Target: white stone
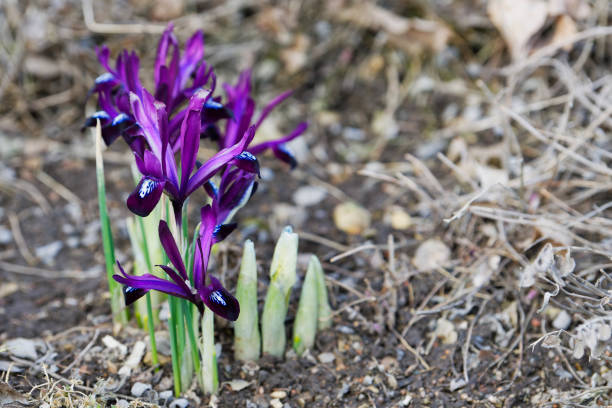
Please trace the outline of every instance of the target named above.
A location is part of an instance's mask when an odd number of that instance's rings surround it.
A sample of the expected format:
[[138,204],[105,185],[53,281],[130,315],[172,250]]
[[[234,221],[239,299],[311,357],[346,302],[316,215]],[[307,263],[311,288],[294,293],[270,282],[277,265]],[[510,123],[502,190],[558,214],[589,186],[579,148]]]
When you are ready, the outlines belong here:
[[552,324],[555,329],[559,330],[561,329],[566,330],[570,325],[572,320],[570,315],[569,314],[569,313],[564,310],[562,310],[562,311],[558,313]]
[[324,352],[324,353],[319,354],[318,358],[320,362],[324,364],[333,362],[335,359],[335,355],[332,353],[328,352]]
[[187,408],[189,405],[189,401],[186,399],[182,398],[174,400],[170,405],[170,408]]
[[132,387],[131,390],[131,394],[136,397],[141,397],[144,393],[152,388],[151,384],[148,384],[140,382],[135,382]]
[[299,188],[294,192],[293,196],[293,200],[296,204],[300,206],[305,207],[316,205],[320,203],[327,195],[327,191],[323,188],[316,186],[304,186]]

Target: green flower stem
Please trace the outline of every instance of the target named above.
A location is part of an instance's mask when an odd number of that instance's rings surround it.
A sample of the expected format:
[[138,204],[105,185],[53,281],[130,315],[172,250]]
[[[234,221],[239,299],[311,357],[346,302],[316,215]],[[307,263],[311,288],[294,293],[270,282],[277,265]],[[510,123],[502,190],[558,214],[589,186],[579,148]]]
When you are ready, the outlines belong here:
[[175,304],[177,300],[173,297],[169,297],[168,302],[169,300],[170,316],[168,322],[168,326],[170,338],[171,353],[172,361],[172,367],[174,383],[174,392],[176,397],[180,396],[181,390],[181,375],[179,362],[180,362],[179,358],[177,341],[176,326],[175,320],[177,317],[177,313],[172,309],[176,309]]
[[210,394],[215,393],[218,388],[218,375],[217,360],[214,339],[214,314],[210,309],[206,308],[202,317],[202,337],[201,348],[200,350],[202,355],[201,378],[202,391],[206,394]]
[[114,248],[106,200],[106,196],[103,159],[102,154],[102,136],[100,123],[98,119],[94,135],[95,141],[96,173],[99,211],[104,254],[110,295],[112,316],[115,323],[124,324],[128,322],[128,312],[124,305],[123,296],[121,286],[112,277],[114,273],[115,259]]
[[[154,366],[159,366],[159,360],[157,350],[155,335],[154,323],[152,305],[150,293],[147,293],[146,296],[147,311],[148,317],[148,328],[150,341],[151,349],[152,362]],[[159,371],[159,367],[156,367],[155,371]]]
[[239,316],[234,325],[234,354],[236,359],[245,361],[252,360],[256,360],[260,357],[261,339],[259,329],[257,299],[257,271],[255,251],[252,241],[247,240],[244,245],[243,255],[238,280],[236,292],[236,296],[241,307],[241,311]]
[[292,232],[291,227],[286,227],[279,239],[275,248],[270,270],[270,285],[267,292],[262,317],[262,343],[263,353],[282,358],[286,345],[286,337],[284,323],[287,313],[289,299],[291,290],[296,280],[297,253],[298,243],[298,235]]
[[[155,366],[159,365],[155,335],[155,321],[151,298],[151,293],[147,292],[146,296],[147,318],[147,323],[149,334],[152,357],[152,361]],[[148,271],[152,271],[152,265],[149,251],[149,247],[143,219],[139,217],[138,219],[141,235],[143,252],[144,258]]]
[[196,335],[194,329],[194,324],[191,305],[187,302],[183,302],[183,312],[186,320],[186,324],[187,330],[190,346],[191,356],[196,373],[200,371],[200,360],[198,351],[198,347],[196,339]]
[[293,329],[293,348],[299,356],[307,349],[313,348],[317,327],[318,292],[317,283],[317,273],[311,260],[311,262],[308,269],[302,286],[298,308]]

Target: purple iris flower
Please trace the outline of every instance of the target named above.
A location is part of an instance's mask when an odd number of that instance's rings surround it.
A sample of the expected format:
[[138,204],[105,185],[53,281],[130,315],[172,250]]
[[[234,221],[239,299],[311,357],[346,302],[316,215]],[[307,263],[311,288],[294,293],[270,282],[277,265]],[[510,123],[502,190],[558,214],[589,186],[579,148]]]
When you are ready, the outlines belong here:
[[128,198],[127,203],[129,209],[137,215],[146,216],[154,209],[164,190],[172,202],[177,220],[179,224],[182,207],[188,196],[211,179],[221,169],[233,165],[242,170],[257,173],[259,169],[256,157],[244,151],[253,138],[254,128],[249,128],[235,144],[224,148],[214,155],[195,171],[197,154],[199,149],[201,126],[201,115],[206,103],[211,97],[212,92],[201,89],[194,93],[190,99],[180,128],[180,179],[174,152],[170,144],[169,124],[165,104],[155,100],[144,88],[140,97],[134,93],[130,94],[131,107],[141,132],[150,150],[145,150],[142,157],[135,151],[136,162],[143,177]]
[[[224,88],[227,96],[225,107],[233,113],[233,119],[226,122],[225,132],[221,135],[218,129],[211,125],[207,130],[212,137],[217,140],[220,148],[225,148],[234,144],[248,128],[252,126],[256,132],[263,121],[275,107],[293,94],[291,91],[284,92],[276,97],[264,107],[257,120],[253,123],[255,104],[251,94],[251,72],[247,70],[240,75],[237,85],[224,84]],[[268,149],[272,150],[273,154],[293,168],[298,164],[293,155],[286,146],[288,142],[300,136],[307,128],[307,122],[302,122],[289,134],[279,139],[265,142],[248,147],[248,152],[257,155]]]
[[[154,71],[155,89],[155,100],[165,103],[167,113],[170,118],[169,125],[170,142],[175,152],[178,148],[181,124],[187,111],[179,107],[201,88],[205,86],[211,81],[213,90],[215,78],[212,68],[203,60],[204,50],[203,32],[197,31],[187,42],[182,56],[180,52],[178,42],[173,33],[173,24],[170,23],[159,41]],[[98,77],[91,92],[97,92],[101,109],[86,120],[84,127],[95,126],[97,118],[101,121],[102,135],[106,144],[110,146],[121,134],[135,152],[142,152],[141,143],[133,146],[134,134],[130,131],[137,122],[130,105],[130,96],[132,92],[142,99],[143,88],[139,79],[139,57],[133,52],[123,51],[117,58],[114,70],[110,63],[110,50],[104,46],[97,50],[98,59],[107,72]],[[213,98],[206,102],[202,111],[202,121],[207,124],[231,116],[231,112]]]
[[157,265],[166,272],[170,280],[164,279],[151,274],[145,274],[140,276],[128,275],[117,261],[120,273],[112,277],[124,286],[123,290],[125,295],[126,305],[130,305],[151,290],[156,290],[167,294],[185,299],[196,305],[202,314],[205,306],[223,318],[234,321],[238,318],[240,310],[239,304],[235,297],[226,290],[218,279],[207,274],[208,263],[212,246],[223,238],[215,232],[220,230],[216,223],[216,216],[212,207],[208,205],[201,209],[201,226],[198,240],[194,251],[193,268],[193,281],[189,280],[186,268],[175,240],[168,226],[165,221],[160,221],[159,228],[159,236],[161,244],[173,267],[162,265]]

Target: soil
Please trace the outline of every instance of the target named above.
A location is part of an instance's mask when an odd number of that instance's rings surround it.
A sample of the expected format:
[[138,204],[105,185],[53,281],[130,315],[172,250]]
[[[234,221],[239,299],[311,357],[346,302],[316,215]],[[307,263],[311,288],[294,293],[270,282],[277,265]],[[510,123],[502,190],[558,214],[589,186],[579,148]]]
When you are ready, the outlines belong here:
[[[609,385],[585,399],[571,399],[591,385],[592,376],[604,373],[605,363],[532,344],[550,329],[553,318],[539,311],[544,289],[518,287],[519,263],[483,233],[483,225],[496,223],[472,217],[445,223],[464,203],[441,198],[435,206],[422,197],[436,197],[436,187],[418,163],[424,164],[443,190],[458,194],[467,183],[459,182],[435,154],[447,151],[451,138],[436,136],[435,130],[446,128],[449,106],[462,110],[482,79],[494,91],[505,86],[497,71],[511,62],[500,36],[489,22],[473,27],[458,24],[468,12],[486,22],[485,6],[463,1],[431,6],[422,2],[382,2],[387,10],[402,16],[443,19],[456,32],[443,52],[433,51],[426,45],[415,55],[398,48],[382,31],[333,17],[326,2],[245,3],[183,1],[184,9],[174,21],[181,43],[193,29],[204,27],[207,54],[222,82],[235,79],[239,70],[253,66],[258,106],[284,89],[295,89],[294,95],[274,113],[270,130],[285,131],[306,118],[311,126],[301,142],[293,146],[301,164],[292,172],[269,156],[262,158],[263,178],[259,190],[237,218],[241,226],[221,247],[215,262],[228,287],[234,289],[243,240],[250,238],[256,243],[262,307],[273,246],[282,227],[291,222],[300,236],[300,274],[304,273],[308,254],[314,253],[323,261],[334,314],[332,327],[318,334],[314,349],[299,357],[289,351],[283,360],[266,356],[256,363],[237,362],[232,355],[232,326],[217,319],[217,339],[222,348],[219,365],[221,387],[216,397],[204,396],[195,386],[184,395],[193,406],[302,407],[518,407],[566,403],[605,405],[611,400]],[[94,401],[109,406],[124,398],[135,404],[171,404],[158,394],[172,388],[169,356],[156,371],[147,359],[122,383],[117,373],[126,356],[107,351],[101,339],[110,334],[130,350],[136,341],[148,339],[133,321],[123,329],[112,325],[99,226],[91,133],[79,130],[86,112],[96,104],[85,97],[100,69],[93,47],[107,43],[114,57],[121,48],[135,49],[141,56],[142,78],[150,78],[158,34],[125,34],[120,24],[165,25],[148,1],[116,1],[107,7],[95,2],[95,21],[116,23],[117,34],[93,33],[84,23],[80,0],[36,1],[0,3],[1,44],[8,53],[0,59],[0,145],[0,227],[13,235],[0,245],[0,344],[17,337],[44,341],[36,361],[15,358],[0,347],[0,379],[34,401],[56,401],[57,406],[70,406],[68,396],[94,395]],[[117,143],[105,153],[107,189],[118,260],[129,263],[130,249],[125,223],[125,198],[131,189],[130,156],[125,145]],[[386,139],[372,130],[372,122],[389,101],[389,76],[412,83],[427,76],[434,91],[413,92],[401,99],[388,126],[398,126],[398,134]],[[347,200],[359,203],[372,217],[371,225],[360,234],[350,235],[337,228],[333,208]],[[445,267],[423,272],[414,266],[417,248],[434,237],[450,250]],[[502,254],[500,265],[484,285],[468,295],[457,288],[484,258],[494,253]],[[527,259],[533,259],[544,242],[537,233],[527,227],[507,237]],[[304,185],[324,188],[326,197],[311,207],[297,202],[294,193]],[[502,142],[496,129],[464,136],[474,147],[487,147]],[[394,228],[388,217],[390,208],[400,208],[413,219],[407,228]],[[610,200],[609,188],[575,207],[583,213]],[[543,154],[544,148],[519,136],[526,161]],[[137,400],[129,396],[136,381],[152,384],[153,390]],[[448,342],[436,332],[443,319],[450,322],[457,339]],[[294,288],[286,327],[290,335],[300,287]],[[397,173],[417,180],[417,188],[398,182]],[[370,246],[335,261],[334,256],[366,244]],[[463,84],[456,93],[441,89],[454,80]],[[605,59],[594,55],[587,67],[604,66]],[[477,79],[466,70],[470,63],[482,67]],[[235,391],[232,380],[246,380],[249,386]],[[45,253],[45,246],[58,241],[62,249]],[[580,49],[558,57],[575,61]],[[367,175],[367,171],[388,176],[384,181]],[[503,319],[511,305],[515,322]],[[2,362],[15,363],[9,376]],[[591,240],[602,238],[595,232],[582,235]],[[586,267],[592,260],[576,258]],[[389,287],[390,269],[396,276]],[[164,336],[164,323],[156,329]],[[489,55],[477,52],[487,47]]]

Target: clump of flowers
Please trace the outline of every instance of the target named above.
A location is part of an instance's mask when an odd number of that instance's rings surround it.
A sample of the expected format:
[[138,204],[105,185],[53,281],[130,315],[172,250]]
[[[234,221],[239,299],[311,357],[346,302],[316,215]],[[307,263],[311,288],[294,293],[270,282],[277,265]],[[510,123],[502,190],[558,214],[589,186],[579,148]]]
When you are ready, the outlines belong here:
[[[106,71],[96,79],[92,92],[97,95],[100,109],[85,121],[85,127],[101,126],[101,138],[108,146],[121,137],[130,147],[141,178],[127,199],[127,207],[139,217],[146,217],[167,198],[171,210],[158,225],[159,239],[171,266],[157,265],[167,274],[167,279],[148,273],[138,276],[128,274],[117,261],[119,272],[112,277],[123,286],[126,305],[131,304],[152,289],[183,299],[196,307],[201,316],[208,309],[226,319],[237,320],[239,313],[239,303],[208,270],[211,248],[230,234],[236,226],[232,219],[237,210],[244,205],[256,190],[259,173],[258,155],[267,150],[293,168],[297,162],[285,144],[302,134],[308,126],[304,121],[283,138],[253,145],[254,137],[262,122],[276,106],[290,96],[291,92],[282,93],[265,106],[259,115],[255,115],[255,103],[251,95],[251,73],[247,71],[241,74],[236,85],[224,84],[225,97],[215,95],[217,81],[212,67],[204,61],[204,43],[202,31],[195,33],[187,42],[182,53],[170,23],[159,41],[154,70],[155,89],[151,92],[142,85],[139,76],[139,58],[134,52],[122,51],[112,68],[109,49],[104,46],[97,50],[98,59]],[[202,187],[211,200],[201,204],[200,225],[191,248],[187,242],[187,226],[182,224],[185,207],[191,195]],[[218,151],[201,164],[198,159],[201,141],[205,139],[213,143]]]

